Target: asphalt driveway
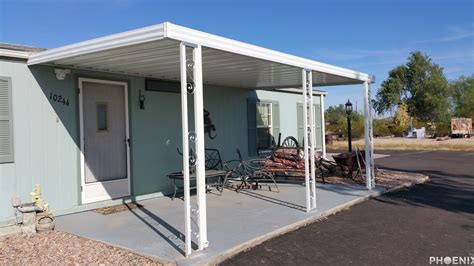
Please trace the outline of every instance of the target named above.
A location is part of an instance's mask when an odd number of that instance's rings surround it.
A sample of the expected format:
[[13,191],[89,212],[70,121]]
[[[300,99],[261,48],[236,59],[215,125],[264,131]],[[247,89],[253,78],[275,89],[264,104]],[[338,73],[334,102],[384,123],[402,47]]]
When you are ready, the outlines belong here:
[[430,176],[431,180],[427,183],[374,199],[355,206],[348,210],[332,216],[327,219],[271,240],[246,252],[240,254],[223,263],[225,265],[253,265],[257,264],[272,265],[303,265],[326,264],[342,265],[346,264],[369,265],[428,265],[430,256],[474,256],[474,152],[435,152],[405,151],[401,152],[385,151],[376,152],[392,156],[376,160],[376,166],[388,169],[419,172]]

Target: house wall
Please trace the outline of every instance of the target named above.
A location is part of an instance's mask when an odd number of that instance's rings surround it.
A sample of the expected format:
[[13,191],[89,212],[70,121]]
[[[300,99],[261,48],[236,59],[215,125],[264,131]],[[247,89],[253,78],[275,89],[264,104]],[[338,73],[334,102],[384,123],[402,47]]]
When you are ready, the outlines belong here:
[[[13,213],[10,203],[12,197],[16,196],[26,201],[35,184],[41,184],[44,199],[49,203],[52,210],[64,212],[81,204],[79,159],[80,161],[77,79],[81,77],[115,80],[129,82],[129,105],[131,148],[131,171],[132,195],[139,195],[160,192],[166,194],[171,192],[172,184],[165,174],[181,170],[182,157],[177,153],[177,148],[181,150],[181,130],[180,95],[176,93],[145,91],[145,78],[139,77],[79,70],[75,70],[62,81],[57,80],[51,66],[27,66],[24,61],[16,61],[0,59],[0,76],[12,76],[14,140],[14,162],[0,164],[0,226],[11,220]],[[247,130],[247,98],[276,101],[280,104],[280,129],[283,138],[290,135],[295,136],[297,132],[297,103],[302,96],[298,94],[230,88],[215,86],[204,86],[204,106],[210,113],[210,117],[217,130],[217,136],[213,141],[206,136],[206,148],[216,148],[220,150],[223,161],[237,159],[235,148],[239,147],[245,157],[248,153]],[[68,100],[69,105],[53,101],[49,96],[53,94],[60,95]],[[139,109],[138,96],[140,89],[145,96],[145,109]],[[192,96],[189,96],[190,130],[192,130]]]
[[[42,184],[43,192],[53,209],[67,208],[77,204],[79,198],[78,183],[78,149],[76,144],[77,136],[77,111],[76,93],[69,81],[63,82],[56,80],[50,68],[38,67],[30,71],[24,62],[0,60],[0,75],[12,77],[13,132],[14,136],[14,163],[8,163],[0,164],[0,222],[13,215],[13,210],[10,204],[11,198],[15,196],[20,196],[23,202],[28,200],[30,192],[35,184]],[[48,96],[50,92],[59,93],[69,100],[69,106],[49,101]]]

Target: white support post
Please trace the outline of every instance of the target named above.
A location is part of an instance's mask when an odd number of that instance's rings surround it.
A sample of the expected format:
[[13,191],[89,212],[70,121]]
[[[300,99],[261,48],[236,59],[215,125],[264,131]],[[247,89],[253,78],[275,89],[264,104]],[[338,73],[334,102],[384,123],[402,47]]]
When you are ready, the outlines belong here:
[[321,121],[321,129],[323,134],[322,139],[322,157],[325,158],[326,158],[326,150],[325,133],[325,114],[324,109],[325,111],[324,102],[324,97],[326,97],[322,94],[320,95]]
[[372,110],[371,93],[370,83],[367,84],[368,88],[369,108],[369,128],[370,148],[370,157],[371,177],[372,181],[371,182],[372,188],[374,188],[376,184],[375,181],[375,170],[374,153],[374,149],[373,130],[373,121]]
[[308,129],[307,108],[308,104],[307,100],[307,73],[305,69],[302,69],[302,74],[303,108],[303,122],[304,120],[303,127],[304,127],[303,132],[304,136],[303,137],[304,144],[305,176],[306,201],[306,210],[308,213],[311,209],[310,188],[309,180],[310,178],[309,168],[308,145]]
[[316,194],[315,163],[315,145],[316,141],[315,136],[315,127],[314,106],[313,101],[312,78],[312,71],[307,71],[307,78],[308,81],[307,86],[307,93],[309,98],[310,112],[309,119],[310,117],[310,140],[311,138],[310,145],[310,156],[311,178],[310,183],[311,209],[316,208]]
[[203,89],[202,74],[202,52],[201,45],[197,45],[193,50],[194,72],[194,84],[195,88],[194,95],[194,118],[196,137],[196,176],[198,215],[198,224],[199,228],[198,243],[198,249],[201,250],[205,249],[208,245],[207,234],[207,222],[206,199],[205,162],[205,149],[204,120]]
[[372,160],[372,145],[371,124],[370,97],[368,81],[365,81],[363,85],[364,91],[363,89],[364,95],[364,122],[365,144],[365,153],[366,175],[366,186],[370,191],[373,187],[373,180],[372,175],[373,175],[372,171],[373,169],[371,164]]
[[305,169],[306,204],[306,210],[307,212],[316,207],[316,190],[315,169],[314,152],[315,154],[314,146],[315,142],[314,127],[314,112],[312,86],[312,72],[304,69],[302,71],[303,109],[304,133],[304,147]]
[[180,45],[180,64],[181,86],[181,99],[182,125],[183,165],[184,199],[185,225],[185,255],[187,256],[191,255],[192,251],[191,246],[192,241],[191,222],[190,190],[189,169],[189,143],[188,120],[187,86],[187,77],[186,66],[187,62],[186,57],[186,46],[183,42]]

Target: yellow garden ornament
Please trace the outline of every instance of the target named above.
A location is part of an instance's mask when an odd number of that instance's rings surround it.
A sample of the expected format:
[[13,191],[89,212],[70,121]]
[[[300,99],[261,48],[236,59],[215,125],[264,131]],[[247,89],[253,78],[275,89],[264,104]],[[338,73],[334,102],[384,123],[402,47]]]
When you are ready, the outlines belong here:
[[41,188],[39,184],[36,184],[34,188],[33,192],[30,193],[31,199],[31,201],[35,203],[42,208],[44,212],[48,212],[49,211],[49,207],[47,203],[44,202],[41,198]]

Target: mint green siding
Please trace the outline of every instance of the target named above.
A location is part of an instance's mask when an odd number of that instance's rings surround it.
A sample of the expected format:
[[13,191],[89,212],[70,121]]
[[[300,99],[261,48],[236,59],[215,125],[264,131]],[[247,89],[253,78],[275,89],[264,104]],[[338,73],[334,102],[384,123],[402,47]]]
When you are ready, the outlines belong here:
[[[45,198],[51,205],[53,209],[64,209],[78,204],[78,151],[76,143],[77,136],[76,117],[77,104],[75,100],[76,96],[73,89],[64,82],[57,81],[51,69],[43,67],[35,68],[30,71],[23,62],[9,61],[0,61],[0,76],[7,76],[12,78],[12,93],[14,145],[14,163],[0,164],[0,221],[12,215],[13,211],[10,205],[11,197],[18,196],[26,202],[35,184],[41,184]],[[70,100],[69,107],[50,102],[46,96],[51,92],[59,92]]]
[[[52,67],[46,66],[29,67],[22,61],[10,61],[2,59],[0,63],[0,76],[12,77],[12,93],[14,144],[14,162],[0,164],[0,227],[14,214],[9,202],[14,195],[26,201],[35,184],[41,184],[44,200],[49,203],[52,210],[64,212],[81,204],[78,94],[77,85],[79,77],[124,81],[129,84],[129,106],[131,149],[131,174],[132,194],[136,196],[151,193],[161,192],[165,194],[170,193],[173,185],[165,174],[181,170],[181,157],[177,152],[177,148],[181,149],[181,111],[179,94],[151,91],[145,91],[145,80],[141,77],[75,70],[62,81],[57,80]],[[247,99],[267,100],[278,103],[279,114],[275,116],[278,120],[279,130],[283,137],[297,135],[297,103],[302,96],[298,94],[230,88],[214,86],[204,86],[204,106],[210,113],[210,117],[217,130],[217,136],[213,141],[206,136],[206,147],[219,149],[224,160],[236,159],[235,149],[239,147],[244,155],[248,155]],[[145,109],[140,109],[138,99],[140,89],[145,96]],[[68,100],[67,104],[49,98],[56,93]],[[189,99],[190,121],[191,126],[193,113],[192,95]]]
[[[315,132],[315,146],[317,150],[322,150],[323,147],[322,142],[324,135],[322,131],[322,122],[321,103],[321,99],[319,96],[315,98],[313,103],[314,109]],[[303,143],[303,139],[304,135],[303,130],[304,130],[303,107],[303,103],[298,101],[297,106],[297,127],[298,129],[297,138],[300,143]]]
[[[294,136],[302,144],[301,137],[302,139],[302,132],[299,128],[302,122],[302,114],[299,114],[298,109],[301,104],[303,96],[301,94],[289,93],[281,93],[270,91],[263,91],[259,90],[257,93],[257,97],[262,101],[266,100],[279,102],[280,129],[282,142],[286,136]],[[315,107],[315,113],[320,115],[315,118],[316,134],[316,146],[318,149],[322,149],[322,137],[320,107],[320,96],[313,96],[313,100]],[[300,119],[300,124],[298,121]]]

